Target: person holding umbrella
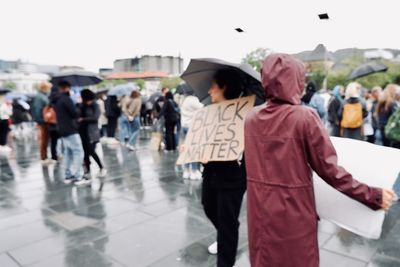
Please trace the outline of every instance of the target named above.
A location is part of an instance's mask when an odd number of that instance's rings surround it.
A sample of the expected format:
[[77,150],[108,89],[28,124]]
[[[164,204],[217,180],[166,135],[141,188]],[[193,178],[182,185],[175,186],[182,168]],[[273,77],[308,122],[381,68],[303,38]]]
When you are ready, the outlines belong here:
[[343,168],[338,165],[338,158],[324,125],[315,111],[300,105],[300,97],[304,89],[305,68],[302,62],[287,54],[271,54],[262,63],[262,82],[268,102],[252,110],[248,115],[245,122],[245,149],[246,159],[248,200],[249,247],[251,266],[258,267],[304,266],[311,267],[319,267],[319,256],[317,232],[318,222],[312,177],[312,169],[332,187],[374,210],[389,208],[395,196],[392,190],[371,187],[356,180]]
[[[208,250],[210,254],[218,254],[217,263],[217,267],[227,266],[232,267],[235,262],[238,243],[239,231],[239,215],[244,193],[246,190],[246,171],[243,159],[239,161],[211,162],[203,163],[204,167],[203,174],[202,202],[205,213],[217,230],[217,241],[209,246]],[[236,70],[229,68],[219,70],[215,74],[211,86],[208,92],[212,103],[219,103],[223,101],[237,98],[241,96],[244,90],[239,73]]]
[[106,170],[103,165],[100,159],[95,150],[96,146],[100,139],[100,133],[98,129],[98,122],[100,115],[100,109],[98,105],[95,101],[96,96],[93,92],[88,89],[81,90],[82,104],[80,111],[79,124],[79,132],[82,142],[84,153],[84,158],[85,172],[83,176],[84,179],[89,180],[91,179],[90,162],[90,156],[94,159],[98,166],[100,170],[98,177],[106,177]]
[[76,107],[70,97],[71,84],[67,81],[60,81],[58,84],[60,94],[55,105],[55,110],[57,118],[57,128],[63,148],[65,165],[65,176],[64,181],[66,184],[75,183],[84,183],[82,170],[83,152],[81,139],[78,133],[78,123],[79,113]]

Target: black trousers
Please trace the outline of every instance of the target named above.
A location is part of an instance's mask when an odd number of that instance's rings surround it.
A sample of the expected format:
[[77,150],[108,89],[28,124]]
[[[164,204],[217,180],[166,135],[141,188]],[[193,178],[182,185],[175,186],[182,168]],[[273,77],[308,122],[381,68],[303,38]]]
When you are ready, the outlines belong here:
[[90,172],[90,156],[93,158],[101,170],[103,168],[103,164],[102,164],[100,159],[95,150],[97,142],[90,143],[90,141],[88,140],[84,140],[84,138],[82,138],[82,144],[84,152],[84,160],[85,168],[86,168],[85,172]]
[[166,150],[175,150],[176,148],[176,142],[174,133],[175,129],[176,123],[167,121],[165,123],[165,128]]
[[7,136],[9,131],[9,127],[8,120],[0,120],[0,145],[3,146],[7,144]]
[[114,117],[108,117],[107,132],[107,136],[110,137],[115,137],[115,134],[117,126],[118,118]]
[[239,226],[240,224],[238,219],[244,194],[246,189],[244,188],[214,188],[203,182],[202,195],[202,202],[206,216],[210,219],[217,231],[218,252],[217,263],[217,267],[231,267],[235,264],[239,235]]
[[49,134],[51,141],[51,157],[53,160],[57,160],[57,143],[59,136],[57,130],[49,130]]

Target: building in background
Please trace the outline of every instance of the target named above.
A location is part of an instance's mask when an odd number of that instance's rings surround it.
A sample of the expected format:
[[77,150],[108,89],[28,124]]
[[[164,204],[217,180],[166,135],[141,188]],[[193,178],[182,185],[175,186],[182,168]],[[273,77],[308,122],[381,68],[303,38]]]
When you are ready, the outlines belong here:
[[134,83],[139,80],[144,80],[144,89],[143,93],[149,95],[155,92],[161,88],[161,81],[163,78],[167,78],[170,76],[166,73],[161,71],[146,71],[142,72],[124,72],[114,73],[106,77],[107,80],[123,80],[127,82],[134,82]]
[[0,87],[4,87],[7,89],[12,89],[18,92],[26,94],[33,94],[37,92],[38,84],[44,81],[48,81],[50,78],[49,74],[41,73],[26,72],[18,71],[10,71],[8,72],[4,72],[0,73]]
[[141,72],[154,71],[163,72],[170,76],[179,76],[183,71],[183,60],[181,57],[165,56],[154,56],[144,55],[146,56],[124,59],[119,59],[114,61],[114,73],[131,72]]

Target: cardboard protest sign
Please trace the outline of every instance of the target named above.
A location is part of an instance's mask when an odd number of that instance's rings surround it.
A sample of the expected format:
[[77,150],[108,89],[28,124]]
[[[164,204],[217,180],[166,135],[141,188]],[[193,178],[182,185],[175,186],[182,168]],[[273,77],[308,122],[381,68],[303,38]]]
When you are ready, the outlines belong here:
[[[353,175],[353,177],[359,181],[375,187],[391,189],[395,183],[400,171],[400,150],[371,144],[367,142],[343,138],[331,137],[331,140],[338,154],[339,165],[343,167]],[[374,211],[336,190],[329,185],[314,173],[314,183],[317,211],[319,216],[336,224],[341,227],[357,234],[368,238],[377,239],[380,237],[385,214],[383,210]]]
[[238,159],[244,150],[244,121],[247,114],[254,106],[255,96],[250,96],[222,102],[217,104],[213,104],[199,110],[194,114],[184,145],[184,149],[181,153],[176,164],[195,162],[214,161],[228,161]]

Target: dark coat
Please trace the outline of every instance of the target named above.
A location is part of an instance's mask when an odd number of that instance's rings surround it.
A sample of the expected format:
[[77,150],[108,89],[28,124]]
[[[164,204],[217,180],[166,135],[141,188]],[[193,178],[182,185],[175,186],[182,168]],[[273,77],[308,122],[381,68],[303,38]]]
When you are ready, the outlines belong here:
[[107,98],[105,102],[105,112],[107,117],[118,118],[121,114],[121,110],[119,106],[118,105],[118,100],[116,96],[107,96]]
[[247,176],[249,247],[251,266],[256,267],[297,267],[301,266],[314,267],[319,267],[319,254],[317,234],[318,218],[316,207],[312,177],[312,169],[330,185],[348,196],[374,209],[380,209],[382,193],[380,189],[370,187],[353,179],[352,175],[337,165],[337,155],[328,135],[317,113],[313,110],[300,105],[300,96],[303,90],[305,75],[305,70],[303,64],[291,56],[282,54],[274,54],[267,57],[263,63],[262,82],[269,102],[253,109],[248,115],[245,122],[245,148]]
[[237,161],[228,161],[224,162],[210,162],[204,165],[203,176],[204,180],[203,183],[207,183],[211,188],[216,188],[220,189],[225,188],[246,188],[246,170],[244,162],[240,163]]
[[81,120],[79,126],[79,132],[82,138],[82,140],[87,140],[91,143],[99,142],[100,138],[100,132],[98,126],[98,120],[100,116],[100,109],[97,103],[95,102],[94,102],[90,105],[82,105],[80,111],[80,116]]
[[393,102],[389,107],[388,111],[387,109],[386,111],[385,108],[380,109],[382,110],[378,113],[378,124],[380,128],[384,128],[386,125],[391,115],[396,112],[397,108],[397,106],[396,102]]
[[57,130],[60,137],[66,137],[78,133],[78,127],[77,120],[79,116],[79,113],[77,108],[70,97],[69,93],[61,93],[58,98],[56,102],[55,108],[57,119]]
[[179,108],[177,104],[174,100],[168,99],[167,98],[164,102],[163,106],[159,115],[159,117],[164,116],[166,124],[167,123],[177,123],[180,119],[180,115]]
[[36,123],[43,124],[45,123],[43,117],[43,111],[44,107],[48,104],[49,101],[47,95],[44,93],[40,91],[33,97],[32,101],[31,110],[31,111],[33,119]]

